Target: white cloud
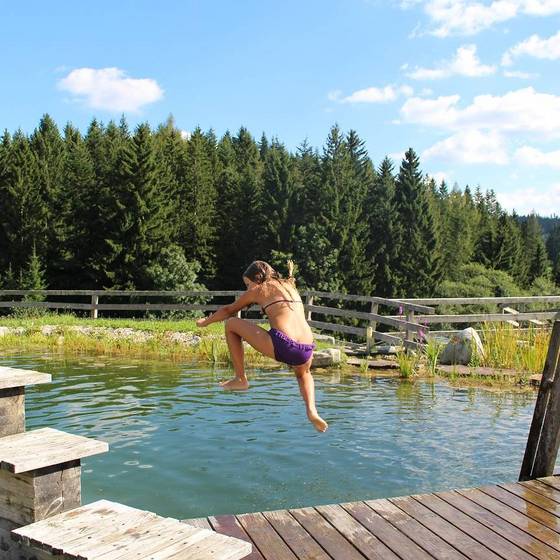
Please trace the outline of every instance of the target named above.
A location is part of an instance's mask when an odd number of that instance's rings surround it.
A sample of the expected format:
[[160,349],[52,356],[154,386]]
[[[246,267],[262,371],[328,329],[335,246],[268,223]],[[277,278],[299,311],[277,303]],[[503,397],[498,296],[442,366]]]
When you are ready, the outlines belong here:
[[[424,0],[424,10],[434,26],[428,33],[438,37],[447,37],[453,35],[473,35],[498,23],[510,20],[520,15],[541,16],[548,16],[560,12],[560,0],[495,0],[488,2],[483,2],[475,0]],[[417,3],[408,1],[403,7],[410,7]]]
[[180,130],[180,135],[183,140],[190,140],[192,134],[190,131],[184,130]]
[[59,89],[69,92],[74,95],[76,99],[84,102],[87,106],[97,109],[119,112],[125,111],[136,112],[143,106],[157,101],[163,97],[163,91],[156,81],[148,78],[129,78],[124,71],[118,68],[111,67],[98,69],[90,68],[81,68],[73,70],[64,78],[58,82]]
[[504,76],[510,78],[529,79],[533,79],[537,77],[538,77],[538,75],[520,71],[509,71],[505,70],[503,73]]
[[503,137],[498,133],[494,131],[486,132],[485,133],[478,130],[466,130],[457,133],[435,144],[422,153],[422,158],[428,159],[435,158],[462,163],[473,164],[489,163],[503,165],[509,161]]
[[388,157],[396,163],[399,164],[403,160],[405,155],[405,151],[404,150],[399,152],[394,152],[387,154],[387,158]]
[[327,96],[329,100],[344,103],[384,103],[394,101],[400,96],[409,97],[414,94],[413,88],[407,85],[398,86],[388,85],[380,88],[376,87],[371,87],[355,91],[348,96],[344,97],[341,91],[337,90],[329,92]]
[[535,133],[545,138],[552,138],[560,136],[560,96],[536,92],[531,86],[501,95],[493,95],[489,94],[476,96],[471,104],[464,108],[458,108],[460,96],[456,95],[427,99],[413,97],[405,101],[400,111],[401,121],[457,131],[467,129],[472,129],[508,132],[524,132]]
[[447,184],[448,183],[451,176],[451,173],[447,171],[438,171],[440,172],[431,173],[427,173],[428,177],[433,178],[437,185],[440,185],[444,180]]
[[548,152],[543,152],[531,146],[524,146],[517,149],[515,153],[515,156],[519,163],[531,166],[545,166],[560,169],[560,150]]
[[503,207],[509,210],[515,210],[521,214],[526,214],[534,211],[538,214],[546,216],[560,213],[560,182],[546,187],[537,187],[531,186],[517,189],[502,193],[497,192],[497,199]]
[[560,30],[556,34],[546,39],[542,39],[540,36],[535,34],[507,50],[502,57],[502,65],[509,66],[513,64],[513,59],[520,56],[525,55],[540,59],[555,60],[560,59]]
[[473,44],[458,47],[455,56],[452,60],[441,62],[436,68],[430,69],[418,67],[411,72],[407,73],[408,78],[419,80],[428,80],[439,79],[455,75],[460,75],[468,77],[480,77],[495,74],[496,66],[482,65],[476,53],[477,47]]

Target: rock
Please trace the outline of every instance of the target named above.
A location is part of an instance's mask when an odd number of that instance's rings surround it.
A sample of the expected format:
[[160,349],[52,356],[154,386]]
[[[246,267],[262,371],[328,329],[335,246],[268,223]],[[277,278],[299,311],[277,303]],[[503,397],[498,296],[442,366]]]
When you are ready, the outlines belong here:
[[40,330],[41,330],[41,334],[48,336],[53,334],[57,332],[58,329],[59,328],[53,325],[43,325]]
[[456,364],[467,365],[471,363],[474,351],[478,357],[483,357],[484,353],[483,345],[479,336],[475,329],[469,327],[452,336],[448,343],[442,352],[439,359],[439,364],[452,365]]
[[340,349],[334,348],[329,348],[321,351],[314,352],[311,366],[312,368],[323,367],[330,367],[341,363],[341,353]]
[[335,338],[332,336],[318,333],[314,333],[314,336],[313,334],[315,340],[319,340],[325,342],[329,344],[335,344]]
[[372,349],[372,354],[392,355],[396,355],[399,351],[399,348],[395,346],[391,345],[378,345]]
[[0,327],[0,336],[4,336],[10,333],[10,331],[11,331],[9,327],[1,326]]
[[184,344],[190,346],[194,346],[199,344],[201,340],[201,337],[190,332],[174,332],[170,331],[165,333],[166,338],[171,341],[177,343]]

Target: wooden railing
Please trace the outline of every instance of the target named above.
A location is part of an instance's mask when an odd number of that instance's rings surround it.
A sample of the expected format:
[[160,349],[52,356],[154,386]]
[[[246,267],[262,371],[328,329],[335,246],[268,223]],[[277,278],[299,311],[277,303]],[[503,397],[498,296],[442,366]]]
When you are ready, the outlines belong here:
[[[305,312],[310,325],[323,330],[354,335],[366,340],[367,348],[371,348],[375,340],[409,348],[416,348],[422,344],[429,329],[415,321],[415,313],[433,314],[433,308],[424,305],[379,297],[312,291],[302,291],[301,295],[305,298]],[[215,291],[153,291],[93,290],[0,290],[0,299],[11,296],[11,301],[0,301],[0,308],[15,308],[22,307],[89,311],[92,318],[98,318],[98,311],[162,311],[173,310],[196,311],[213,311],[221,306],[214,303],[100,303],[100,299],[113,296],[128,297],[179,297],[204,298],[212,300],[218,297],[235,298],[244,292],[235,290]],[[355,302],[369,304],[370,310],[366,312],[314,304],[317,299],[325,299],[341,302]],[[27,297],[34,295],[39,296],[90,297],[90,303],[70,301],[15,301],[12,296]],[[367,322],[367,326],[357,326],[316,320],[313,315],[351,318]],[[398,316],[380,315],[379,306],[400,310]],[[376,328],[379,323],[399,330],[395,333],[379,332]],[[255,312],[261,309],[256,306],[251,306],[244,312]]]
[[[375,341],[380,341],[393,345],[417,348],[425,342],[429,335],[448,334],[457,331],[438,331],[430,329],[430,325],[464,324],[504,321],[516,324],[523,321],[542,322],[560,318],[560,296],[509,297],[396,299],[308,290],[301,292],[305,305],[306,316],[310,325],[321,330],[351,335],[366,341],[367,351],[371,349]],[[0,301],[0,308],[11,308],[24,307],[89,311],[92,318],[97,318],[100,311],[165,311],[174,310],[207,312],[215,310],[221,306],[215,302],[216,298],[226,298],[230,301],[244,292],[237,290],[209,291],[83,290],[0,290],[0,300],[11,296],[11,301]],[[173,297],[207,299],[205,303],[101,303],[100,298],[118,297]],[[452,305],[494,305],[501,309],[502,313],[437,314],[432,306]],[[62,301],[46,301],[14,300],[13,296],[28,297],[34,295],[64,297],[88,297],[90,302]],[[554,310],[521,312],[506,306],[536,304],[559,305]],[[345,303],[362,305],[366,310],[348,309],[344,307]],[[352,320],[352,324],[346,324],[340,320],[336,322],[328,321],[329,317]],[[252,306],[243,313],[260,311],[257,306]],[[380,314],[380,306],[388,309],[387,314]]]

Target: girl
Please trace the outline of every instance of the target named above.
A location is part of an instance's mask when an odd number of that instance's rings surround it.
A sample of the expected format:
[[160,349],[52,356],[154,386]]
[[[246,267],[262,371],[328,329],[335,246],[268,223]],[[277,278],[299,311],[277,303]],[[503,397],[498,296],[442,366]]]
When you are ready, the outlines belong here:
[[[214,314],[197,321],[197,326],[204,327],[214,322],[225,320],[225,332],[235,374],[234,378],[221,384],[224,389],[233,390],[248,390],[249,383],[244,370],[244,357],[243,340],[247,341],[251,346],[264,355],[290,365],[294,370],[305,405],[308,417],[318,431],[325,432],[329,425],[319,416],[315,404],[314,381],[310,371],[314,346],[312,332],[305,318],[303,303],[295,286],[292,261],[288,261],[289,279],[284,279],[265,261],[253,261],[242,276],[247,289],[234,303],[220,307]],[[254,303],[260,305],[263,312],[267,314],[271,327],[268,331],[249,321],[232,316],[242,309]]]

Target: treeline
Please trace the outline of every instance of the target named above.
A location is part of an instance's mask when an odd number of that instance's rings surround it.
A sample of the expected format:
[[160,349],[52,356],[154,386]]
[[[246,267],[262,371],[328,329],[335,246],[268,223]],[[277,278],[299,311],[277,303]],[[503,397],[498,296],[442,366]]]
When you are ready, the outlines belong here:
[[218,138],[212,131],[195,130],[186,139],[170,120],[155,130],[142,123],[132,132],[124,119],[105,125],[94,119],[84,135],[69,123],[61,133],[52,119],[46,114],[32,134],[4,132],[0,145],[0,288],[111,289],[190,289],[203,285],[214,290],[242,288],[240,274],[253,259],[267,260],[284,271],[287,257],[295,260],[299,285],[324,290],[398,297],[418,297],[436,295],[493,295],[554,292],[560,282],[560,223],[556,223],[545,241],[536,215],[522,219],[501,209],[492,190],[449,188],[424,175],[415,151],[409,149],[397,170],[387,157],[375,167],[359,134],[332,127],[321,153],[304,141],[293,154],[278,140],[263,137],[257,142],[245,128]]

